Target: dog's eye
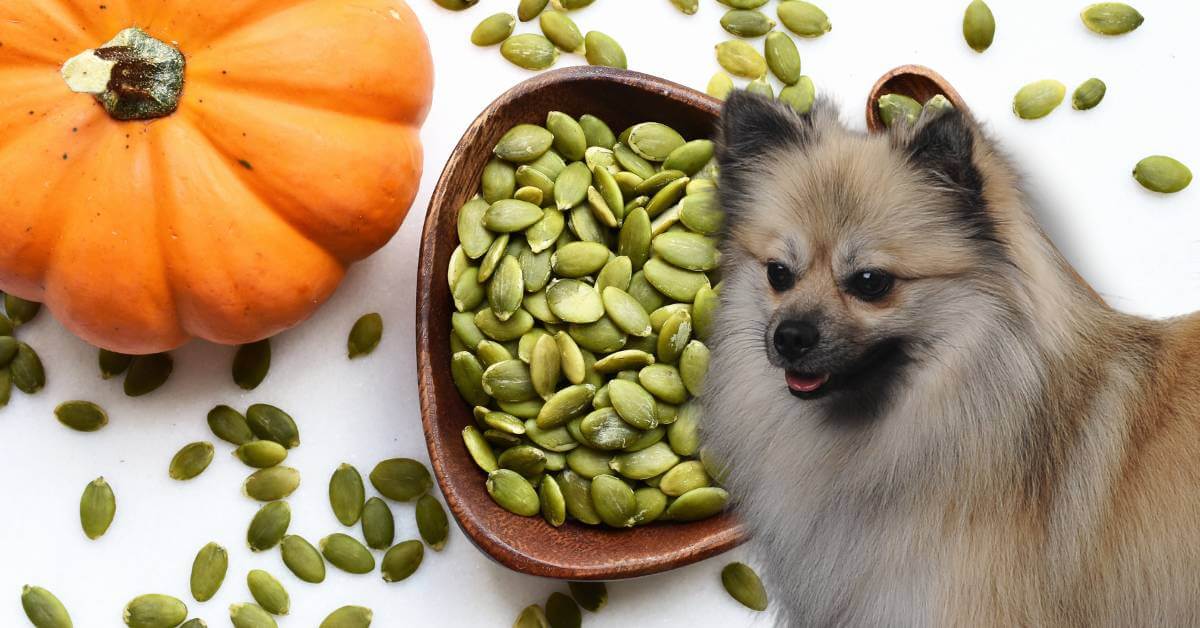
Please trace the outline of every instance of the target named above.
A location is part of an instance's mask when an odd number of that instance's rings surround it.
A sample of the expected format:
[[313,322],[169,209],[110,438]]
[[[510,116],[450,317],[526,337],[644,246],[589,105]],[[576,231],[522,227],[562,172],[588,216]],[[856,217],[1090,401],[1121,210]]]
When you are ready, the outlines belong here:
[[894,280],[892,276],[882,271],[876,270],[864,270],[856,273],[850,278],[849,285],[850,291],[861,300],[870,301],[878,299],[887,294],[893,286]]
[[789,268],[782,263],[772,260],[767,263],[767,271],[769,283],[774,290],[778,292],[786,291],[792,287],[795,281],[795,277]]

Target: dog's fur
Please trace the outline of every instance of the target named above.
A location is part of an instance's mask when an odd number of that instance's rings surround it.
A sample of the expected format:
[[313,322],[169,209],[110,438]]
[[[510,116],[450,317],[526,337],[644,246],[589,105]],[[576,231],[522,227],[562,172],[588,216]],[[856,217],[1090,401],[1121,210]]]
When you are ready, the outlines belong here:
[[[1148,321],[1111,310],[1078,276],[1035,223],[1014,168],[965,113],[926,111],[914,126],[870,136],[843,128],[833,107],[822,101],[806,116],[759,97],[738,93],[724,105],[720,133],[721,201],[728,215],[722,246],[721,306],[714,328],[703,431],[706,441],[728,470],[727,485],[755,537],[780,623],[801,626],[1196,626],[1200,619],[1200,317]],[[771,342],[776,325],[789,317],[818,321],[820,344],[797,363],[781,357]],[[864,302],[844,290],[843,278],[862,269],[884,269],[897,277],[893,290],[879,301]],[[829,393],[811,400],[790,395],[784,369],[834,373]],[[767,262],[780,261],[796,273],[795,287],[777,292],[768,285]]]

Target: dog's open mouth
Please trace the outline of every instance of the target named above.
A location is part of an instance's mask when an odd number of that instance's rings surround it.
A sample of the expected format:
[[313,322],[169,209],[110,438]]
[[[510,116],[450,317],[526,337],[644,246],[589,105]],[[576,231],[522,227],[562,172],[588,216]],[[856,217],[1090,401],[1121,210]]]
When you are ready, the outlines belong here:
[[791,393],[801,398],[808,399],[814,398],[823,394],[825,385],[827,384],[830,378],[830,373],[816,374],[804,373],[788,370],[785,374],[787,384]]
[[791,369],[785,371],[786,383],[791,394],[801,399],[807,400],[818,399],[836,391],[845,389],[862,390],[872,384],[883,385],[889,382],[909,360],[901,339],[893,339],[880,343],[847,367],[836,372],[808,372]]

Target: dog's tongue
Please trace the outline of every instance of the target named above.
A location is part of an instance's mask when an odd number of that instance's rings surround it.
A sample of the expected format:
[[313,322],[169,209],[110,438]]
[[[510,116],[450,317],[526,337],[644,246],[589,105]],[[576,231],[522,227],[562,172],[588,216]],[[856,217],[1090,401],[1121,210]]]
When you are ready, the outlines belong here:
[[793,391],[809,393],[817,390],[829,380],[829,374],[814,375],[802,374],[787,370],[786,375],[787,386]]

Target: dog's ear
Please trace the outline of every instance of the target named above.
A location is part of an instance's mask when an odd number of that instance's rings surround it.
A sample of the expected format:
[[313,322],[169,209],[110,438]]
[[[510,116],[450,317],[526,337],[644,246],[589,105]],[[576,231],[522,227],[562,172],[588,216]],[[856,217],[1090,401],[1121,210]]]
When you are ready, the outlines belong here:
[[953,195],[958,217],[973,237],[991,239],[995,238],[993,218],[988,214],[984,192],[985,179],[977,163],[983,136],[968,115],[956,109],[933,111],[926,109],[916,126],[902,143],[901,149],[916,169],[927,174],[940,188]]

